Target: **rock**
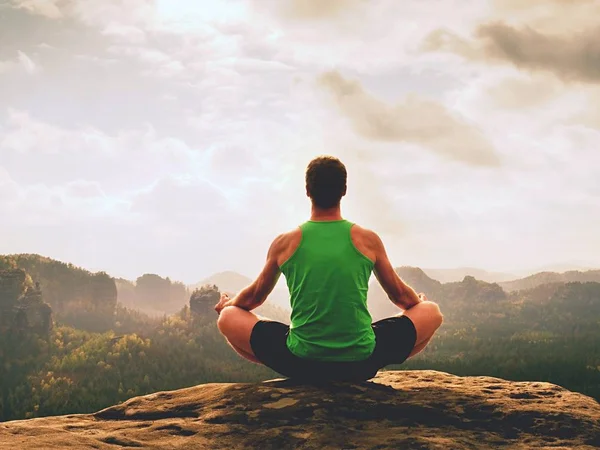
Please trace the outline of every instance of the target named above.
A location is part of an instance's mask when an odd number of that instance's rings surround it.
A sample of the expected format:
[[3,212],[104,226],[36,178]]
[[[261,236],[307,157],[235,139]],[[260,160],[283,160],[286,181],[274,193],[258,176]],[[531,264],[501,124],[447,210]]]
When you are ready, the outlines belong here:
[[512,382],[490,377],[460,377],[436,371],[382,371],[371,383],[333,383],[320,386],[298,385],[289,380],[276,380],[255,384],[210,384],[134,398],[122,404],[88,415],[75,415],[0,423],[0,449],[114,449],[120,447],[159,449],[191,448],[198,449],[411,449],[530,449],[534,448],[591,449],[600,447],[600,404],[593,399],[549,383],[537,382]]
[[25,292],[24,296],[20,298],[15,309],[15,328],[22,331],[33,332],[42,335],[48,335],[52,328],[53,324],[51,307],[43,301],[41,292],[38,284],[34,290],[30,288]]
[[0,311],[12,310],[16,305],[17,301],[24,291],[25,288],[26,272],[20,269],[15,269],[11,270],[0,270]]
[[215,314],[214,307],[219,301],[221,294],[219,288],[215,285],[205,285],[196,289],[191,295],[189,303],[191,312],[198,316],[214,318]]
[[52,327],[52,308],[43,301],[39,283],[36,283],[35,288],[26,286],[27,273],[22,269],[0,270],[0,335],[13,331],[31,332],[47,336]]

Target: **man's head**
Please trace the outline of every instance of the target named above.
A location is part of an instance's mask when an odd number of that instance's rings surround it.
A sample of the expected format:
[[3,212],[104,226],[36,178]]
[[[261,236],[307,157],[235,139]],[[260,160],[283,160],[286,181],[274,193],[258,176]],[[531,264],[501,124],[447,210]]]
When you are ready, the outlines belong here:
[[346,194],[347,172],[343,163],[337,158],[330,156],[321,156],[312,160],[309,164],[306,171],[306,188],[307,194],[311,199],[314,206],[323,209],[329,209],[338,206],[342,197]]

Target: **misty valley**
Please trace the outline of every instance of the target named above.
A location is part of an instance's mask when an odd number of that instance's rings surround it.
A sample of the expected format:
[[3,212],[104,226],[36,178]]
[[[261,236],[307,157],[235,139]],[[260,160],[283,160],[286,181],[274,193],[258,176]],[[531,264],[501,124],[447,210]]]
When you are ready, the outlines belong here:
[[[233,272],[217,274],[191,287],[154,274],[146,274],[133,281],[113,278],[104,272],[94,273],[75,266],[36,255],[0,256],[0,421],[55,415],[92,412],[139,395],[213,382],[248,382],[278,378],[277,374],[266,368],[243,360],[228,345],[217,330],[214,306],[222,291],[235,293],[251,281]],[[540,273],[521,279],[490,283],[466,275],[461,281],[441,283],[419,268],[401,267],[396,271],[409,284],[439,304],[444,312],[445,322],[426,350],[400,367],[404,370],[433,369],[459,375],[485,375],[520,381],[546,381],[600,399],[600,271]],[[400,311],[389,301],[374,278],[369,289],[369,309],[375,321]],[[286,292],[276,289],[257,314],[289,323]]]

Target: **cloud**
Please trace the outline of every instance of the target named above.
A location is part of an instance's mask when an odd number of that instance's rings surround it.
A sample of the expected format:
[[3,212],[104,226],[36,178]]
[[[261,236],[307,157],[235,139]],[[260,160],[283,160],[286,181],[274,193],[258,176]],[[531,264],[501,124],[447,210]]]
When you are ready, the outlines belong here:
[[347,80],[334,70],[321,75],[319,81],[334,97],[341,112],[350,122],[356,133],[370,140],[384,142],[405,142],[420,145],[446,158],[474,165],[489,166],[497,166],[499,161],[492,146],[477,128],[451,112],[442,104],[410,94],[401,102],[395,105],[389,105],[368,93],[358,81]]
[[10,0],[13,7],[24,10],[32,14],[43,16],[50,19],[74,18],[88,25],[110,27],[114,30],[119,26],[142,24],[149,25],[155,22],[156,12],[154,0],[105,0],[101,1],[93,0]]
[[20,51],[18,53],[18,59],[20,63],[28,74],[33,74],[37,71],[37,67],[35,63],[31,60],[31,58],[24,53]]
[[502,22],[495,22],[478,26],[473,40],[468,40],[446,30],[438,30],[430,34],[425,41],[423,49],[427,51],[447,51],[456,53],[468,59],[486,61],[509,63],[521,69],[532,71],[544,71],[553,73],[562,80],[570,82],[575,81],[600,84],[600,26],[580,32],[567,35],[555,34],[545,34],[528,27],[515,27]]
[[118,37],[125,41],[135,44],[143,44],[146,40],[146,33],[138,27],[127,25],[120,24],[116,22],[111,22],[102,30],[102,34],[108,36]]
[[176,77],[185,73],[186,68],[182,62],[174,59],[163,51],[153,48],[149,48],[138,46],[126,46],[116,45],[108,48],[107,51],[111,54],[120,57],[132,57],[149,67],[142,70],[140,74],[166,78]]
[[505,77],[499,82],[489,87],[487,93],[495,106],[505,109],[520,111],[537,107],[542,105],[552,100],[564,92],[564,85],[559,81],[553,78],[540,76],[535,77],[519,76]]
[[6,213],[6,209],[15,201],[19,194],[19,187],[15,181],[12,178],[8,171],[4,167],[0,166],[0,211],[5,210],[4,213]]
[[222,191],[207,180],[201,179],[180,179],[170,176],[160,180],[149,189],[141,192],[132,200],[131,212],[147,214],[159,220],[175,221],[192,218],[201,219],[208,219],[216,214],[223,213],[228,207],[228,200]]
[[[474,1],[461,10],[458,0],[426,2],[421,0],[331,1],[240,0],[212,2],[210,8],[198,1],[67,0],[39,2],[20,0],[21,9],[2,8],[0,28],[7,36],[1,65],[0,102],[13,110],[0,109],[0,235],[9,236],[0,253],[30,251],[131,276],[150,271],[195,281],[219,269],[256,273],[273,236],[306,220],[310,204],[304,193],[303,171],[310,158],[322,153],[338,155],[349,169],[349,192],[342,209],[348,218],[382,233],[396,263],[436,265],[478,264],[492,268],[500,262],[514,264],[515,256],[525,264],[582,254],[597,259],[600,242],[594,227],[598,192],[596,150],[600,126],[598,84],[564,82],[545,69],[519,69],[505,54],[490,56],[483,50],[500,47],[490,36],[468,35],[493,20],[519,32],[530,29],[541,35],[578,38],[580,31],[599,25],[590,2],[532,0],[528,2]],[[462,46],[461,51],[422,53],[416,48],[426,35],[443,26],[454,33],[438,33],[438,48]],[[314,79],[333,66],[340,71],[320,78],[329,102],[323,102],[323,89],[315,89]],[[33,68],[18,50],[36,65],[36,76],[27,76],[26,67]],[[480,170],[480,165],[497,165],[500,158],[503,166],[496,170]]]
[[8,71],[12,69],[15,65],[16,64],[12,61],[0,61],[0,75],[3,73]]
[[349,11],[356,10],[360,5],[365,3],[364,0],[329,0],[325,1],[319,0],[276,0],[286,17],[294,19],[307,20],[329,19],[340,16]]
[[25,71],[28,75],[32,75],[36,73],[39,69],[35,62],[25,53],[19,50],[15,59],[6,61],[0,61],[0,75],[20,68],[20,69]]
[[17,183],[7,170],[0,166],[0,214],[3,218],[3,225],[33,225],[42,223],[49,226],[75,222],[101,216],[112,216],[116,202],[114,198],[110,198],[103,192],[98,183],[79,180],[58,186],[48,186],[41,180],[27,185]]
[[59,19],[64,17],[60,7],[66,2],[62,0],[12,0],[12,4],[19,9],[23,9],[31,13],[47,17],[51,19]]
[[600,14],[600,3],[596,0],[530,0],[526,1],[512,0],[493,0],[491,19],[503,21],[513,24],[518,24],[530,27],[544,33],[568,34],[577,33],[583,30],[598,26],[598,18]]
[[107,49],[109,53],[121,56],[131,57],[135,57],[143,62],[153,64],[164,64],[169,63],[173,60],[170,56],[163,52],[156,49],[142,47],[124,46],[112,46]]
[[595,129],[600,130],[600,108],[597,106],[600,105],[600,86],[595,89],[584,93],[586,95],[581,100],[581,110],[574,114],[570,121],[573,124],[580,124]]
[[91,127],[66,129],[38,120],[25,112],[9,110],[7,125],[0,131],[0,161],[10,172],[31,183],[41,179],[50,185],[59,185],[82,178],[87,180],[100,182],[104,188],[115,189],[126,187],[130,189],[146,185],[171,172],[183,174],[200,170],[201,153],[189,147],[184,141],[171,137],[160,136],[152,126],[109,134]]
[[104,197],[105,195],[99,183],[82,180],[77,180],[67,184],[65,192],[68,196],[76,198],[85,199],[100,197]]
[[571,8],[575,7],[576,8],[584,5],[595,4],[598,0],[567,0],[569,1],[561,0],[528,0],[526,3],[519,0],[492,0],[492,4],[496,11],[507,11],[511,12],[536,9],[551,9],[559,7]]
[[505,60],[512,63],[517,67],[534,70],[545,70],[555,73],[561,78],[568,81],[574,80],[592,82],[600,82],[600,27],[570,36],[546,35],[531,29],[518,29],[502,23],[497,23],[481,26],[478,31],[478,37],[485,42],[484,46],[486,54],[493,59]]

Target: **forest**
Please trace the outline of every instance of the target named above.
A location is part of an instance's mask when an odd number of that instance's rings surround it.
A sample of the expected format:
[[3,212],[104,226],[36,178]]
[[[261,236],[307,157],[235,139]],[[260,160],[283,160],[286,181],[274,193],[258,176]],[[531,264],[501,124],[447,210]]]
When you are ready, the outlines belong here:
[[[278,377],[275,372],[239,358],[220,336],[215,323],[216,316],[211,307],[225,286],[205,285],[191,292],[184,285],[153,274],[146,274],[133,281],[112,278],[106,273],[95,274],[74,266],[35,255],[0,256],[0,421],[63,414],[91,412],[123,401],[134,396],[211,382],[252,382]],[[525,289],[508,291],[499,285],[466,277],[462,282],[440,283],[416,268],[403,267],[396,269],[401,277],[417,290],[439,303],[445,316],[444,325],[426,350],[403,365],[386,369],[434,369],[461,375],[489,375],[511,380],[548,381],[600,399],[600,282],[553,281]],[[44,331],[11,321],[15,311],[30,307],[34,283],[39,283],[39,294],[52,310],[53,326]],[[398,312],[375,281],[370,287],[369,308],[375,320]],[[258,313],[285,322],[289,312],[270,305],[268,299]],[[24,272],[13,281],[7,274]]]

